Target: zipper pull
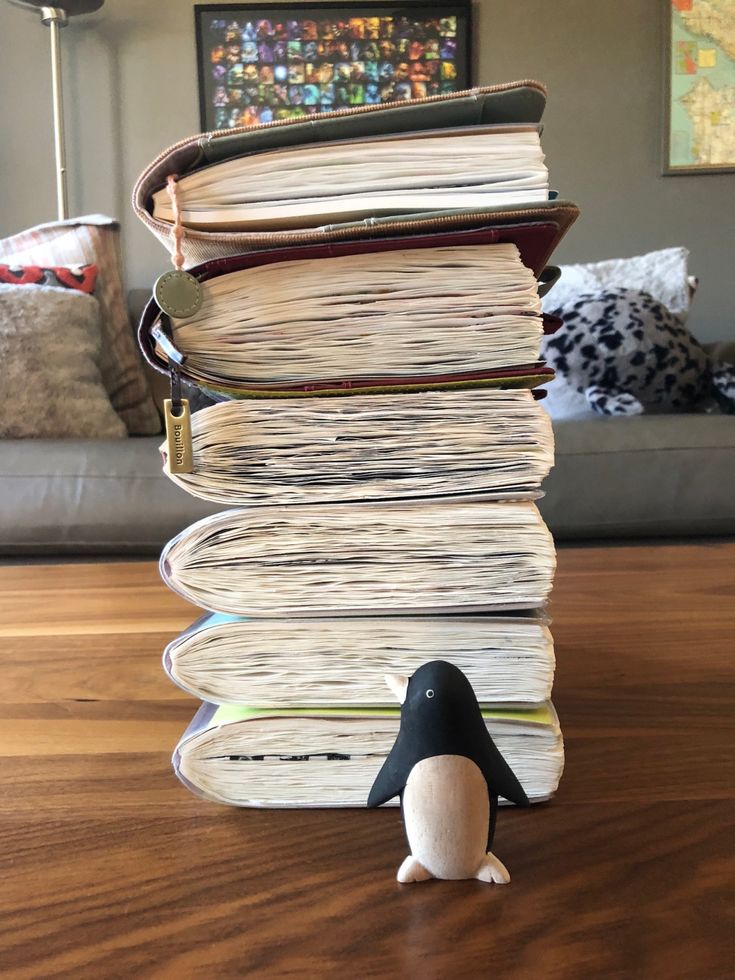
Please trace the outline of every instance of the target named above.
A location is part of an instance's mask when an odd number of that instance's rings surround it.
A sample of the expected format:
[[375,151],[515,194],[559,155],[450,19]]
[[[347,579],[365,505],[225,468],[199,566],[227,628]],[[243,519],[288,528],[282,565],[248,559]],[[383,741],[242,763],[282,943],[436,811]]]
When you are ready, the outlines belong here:
[[189,473],[193,472],[193,458],[190,409],[188,399],[181,397],[181,382],[179,368],[176,363],[172,363],[170,371],[171,391],[171,398],[164,400],[164,416],[166,432],[166,450],[164,454],[164,469],[168,474]]
[[186,359],[185,355],[175,346],[164,329],[164,322],[168,322],[168,319],[164,313],[158,323],[150,329],[150,335],[158,347],[162,350],[170,364],[182,365]]

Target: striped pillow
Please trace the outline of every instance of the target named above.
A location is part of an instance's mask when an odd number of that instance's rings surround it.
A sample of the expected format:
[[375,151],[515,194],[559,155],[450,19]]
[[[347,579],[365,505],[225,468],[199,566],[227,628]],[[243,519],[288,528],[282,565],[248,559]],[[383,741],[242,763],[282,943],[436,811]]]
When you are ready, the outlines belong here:
[[36,264],[52,266],[73,266],[93,263],[99,268],[95,292],[102,309],[102,350],[99,365],[104,385],[114,408],[125,423],[130,435],[151,435],[160,433],[161,423],[134,339],[124,299],[122,280],[119,223],[100,214],[39,225],[0,241],[0,261],[12,265]]
[[81,266],[64,267],[47,267],[36,265],[10,265],[0,263],[0,284],[25,285],[43,285],[73,289],[84,293],[93,294],[96,285],[97,267],[93,264]]

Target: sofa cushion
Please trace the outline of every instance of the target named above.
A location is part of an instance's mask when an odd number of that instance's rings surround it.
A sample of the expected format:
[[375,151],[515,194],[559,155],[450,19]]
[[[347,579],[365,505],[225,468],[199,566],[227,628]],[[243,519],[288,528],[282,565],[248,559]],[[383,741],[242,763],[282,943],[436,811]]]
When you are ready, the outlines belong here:
[[545,495],[539,504],[542,514],[558,539],[651,536],[719,535],[735,533],[735,415],[677,414],[611,418],[591,417],[555,421],[556,464],[543,487]]
[[223,508],[194,499],[174,485],[161,471],[160,437],[118,440],[0,440],[0,496],[6,503],[0,510],[0,553],[6,555],[157,554],[165,542],[194,520]]

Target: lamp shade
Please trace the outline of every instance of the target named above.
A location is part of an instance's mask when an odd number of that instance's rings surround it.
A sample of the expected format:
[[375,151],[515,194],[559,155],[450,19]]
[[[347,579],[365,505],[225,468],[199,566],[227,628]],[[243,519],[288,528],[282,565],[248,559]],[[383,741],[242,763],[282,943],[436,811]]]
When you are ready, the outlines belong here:
[[18,6],[40,11],[43,7],[56,7],[64,11],[67,16],[72,16],[91,13],[101,8],[104,4],[104,0],[62,0],[62,2],[56,3],[43,2],[43,0],[10,0],[10,2]]

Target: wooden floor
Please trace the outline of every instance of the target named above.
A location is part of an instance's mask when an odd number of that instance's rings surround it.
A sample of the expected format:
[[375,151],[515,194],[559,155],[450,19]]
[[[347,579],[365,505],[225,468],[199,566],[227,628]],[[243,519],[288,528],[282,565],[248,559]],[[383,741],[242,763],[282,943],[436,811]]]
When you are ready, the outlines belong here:
[[562,549],[553,608],[558,664],[555,699],[566,737],[567,767],[558,796],[550,805],[500,813],[495,850],[512,872],[508,888],[469,882],[398,886],[393,876],[407,849],[397,811],[238,811],[197,800],[178,784],[169,770],[169,753],[195,706],[164,679],[158,662],[163,644],[193,619],[196,611],[161,586],[153,563],[5,567],[0,570],[1,701],[0,712],[0,974],[4,977],[346,977],[649,978],[726,978],[735,973],[735,765],[735,543]]

